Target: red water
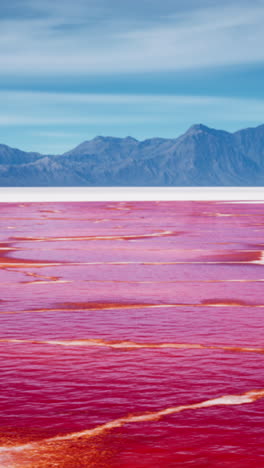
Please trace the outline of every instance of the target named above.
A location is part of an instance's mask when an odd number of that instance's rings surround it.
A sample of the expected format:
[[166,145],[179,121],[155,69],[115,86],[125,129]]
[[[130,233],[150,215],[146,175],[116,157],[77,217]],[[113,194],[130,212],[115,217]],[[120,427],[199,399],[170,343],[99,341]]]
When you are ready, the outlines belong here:
[[263,468],[264,404],[263,338],[264,224],[263,204],[211,202],[111,202],[105,203],[54,203],[0,204],[1,227],[0,262],[1,299],[0,304],[0,343],[1,375],[0,411],[1,417],[0,468],[38,468],[51,467],[74,468],[171,468],[176,467]]

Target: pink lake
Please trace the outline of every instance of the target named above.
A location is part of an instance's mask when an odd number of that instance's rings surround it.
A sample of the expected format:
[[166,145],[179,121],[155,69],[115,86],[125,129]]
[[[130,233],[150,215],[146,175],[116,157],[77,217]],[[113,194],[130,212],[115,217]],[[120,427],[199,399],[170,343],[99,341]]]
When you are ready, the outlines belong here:
[[264,204],[258,203],[209,202],[84,202],[80,203],[1,203],[0,277],[1,285],[0,308],[0,427],[0,468],[82,468],[264,468],[264,411],[263,328],[264,301],[263,292],[264,270]]

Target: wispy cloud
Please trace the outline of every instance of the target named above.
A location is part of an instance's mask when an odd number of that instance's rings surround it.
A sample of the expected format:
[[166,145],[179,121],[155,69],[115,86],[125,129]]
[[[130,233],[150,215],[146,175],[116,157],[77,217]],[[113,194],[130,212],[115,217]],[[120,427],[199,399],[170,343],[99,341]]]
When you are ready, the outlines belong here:
[[153,12],[150,4],[148,17],[147,2],[143,2],[144,15],[139,15],[139,1],[132,2],[136,12],[129,17],[129,3],[125,1],[125,9],[121,7],[121,2],[113,1],[114,11],[109,10],[109,2],[85,2],[81,0],[74,2],[49,2],[26,2],[28,11],[34,12],[33,19],[28,15],[17,17],[6,16],[1,22],[0,38],[1,42],[0,55],[2,74],[20,73],[33,75],[48,74],[88,74],[177,70],[206,67],[262,62],[264,58],[264,50],[262,46],[264,39],[264,2],[256,0],[250,3],[246,1],[219,4],[214,2],[208,6],[203,2],[189,2],[189,11],[180,8],[180,2],[171,2],[167,0],[163,2],[154,2]]
[[[217,97],[207,96],[179,95],[139,94],[88,93],[65,93],[29,91],[0,91],[0,98],[2,102],[12,105],[12,101],[16,106],[25,103],[39,105],[52,104],[56,105],[73,104],[125,104],[151,104],[156,103],[179,104],[196,104],[220,102],[224,100]],[[252,100],[252,102],[259,102],[256,100]],[[235,102],[240,101],[235,98]],[[230,102],[230,98],[225,98],[229,100]]]

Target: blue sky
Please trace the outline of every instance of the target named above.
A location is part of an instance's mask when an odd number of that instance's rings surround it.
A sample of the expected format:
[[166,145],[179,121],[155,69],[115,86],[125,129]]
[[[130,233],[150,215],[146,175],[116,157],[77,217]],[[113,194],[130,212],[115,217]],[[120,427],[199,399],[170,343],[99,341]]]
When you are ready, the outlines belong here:
[[130,136],[142,139],[154,136],[176,137],[194,123],[203,123],[209,126],[234,131],[241,128],[258,125],[264,122],[264,29],[264,0],[210,0],[80,0],[12,0],[8,2],[0,0],[0,103],[0,142],[26,150],[36,150],[47,153],[59,153],[97,135]]

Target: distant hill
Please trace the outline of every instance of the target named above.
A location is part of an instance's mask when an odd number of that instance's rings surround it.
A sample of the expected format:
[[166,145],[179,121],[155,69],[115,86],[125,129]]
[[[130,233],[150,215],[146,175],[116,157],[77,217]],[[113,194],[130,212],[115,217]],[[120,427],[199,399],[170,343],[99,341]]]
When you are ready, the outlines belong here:
[[61,155],[42,155],[38,153],[28,153],[0,144],[0,186],[25,186],[30,187],[35,186],[264,186],[264,125],[253,128],[249,128],[232,133],[207,127],[201,124],[192,126],[187,132],[175,139],[153,138],[143,141],[139,141],[131,137],[121,138],[99,136],[89,141],[84,142],[75,148]]

